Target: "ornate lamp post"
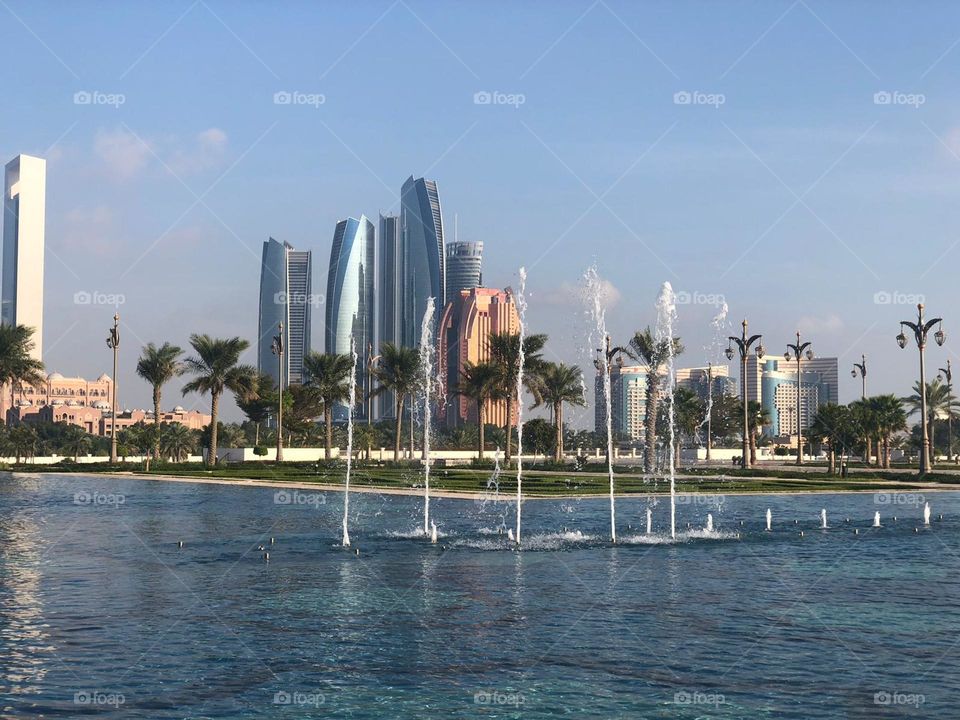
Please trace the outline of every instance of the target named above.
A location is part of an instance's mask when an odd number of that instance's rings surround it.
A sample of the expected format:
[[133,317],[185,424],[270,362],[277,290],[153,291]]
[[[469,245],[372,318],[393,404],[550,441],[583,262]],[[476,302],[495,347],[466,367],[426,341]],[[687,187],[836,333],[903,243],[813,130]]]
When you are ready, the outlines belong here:
[[283,360],[284,351],[283,322],[278,323],[278,333],[273,338],[271,346],[271,352],[278,357],[278,400],[277,431],[276,462],[279,463],[283,461],[283,444],[282,433],[283,411],[283,397],[284,371]]
[[[606,335],[604,347],[596,349],[597,356],[594,360],[593,363],[597,371],[604,374],[604,387],[605,391],[609,387],[614,367],[614,358],[616,358],[616,365],[618,369],[623,367],[623,361],[622,354],[627,351],[624,348],[617,346],[612,347],[610,335]],[[608,418],[608,427],[611,427],[612,418]],[[607,408],[607,412],[612,412],[612,408]],[[607,439],[612,443],[612,438]]]
[[813,353],[810,348],[811,342],[801,342],[799,330],[796,334],[797,344],[787,344],[788,351],[784,353],[784,358],[787,360],[795,359],[797,364],[797,380],[796,413],[798,441],[798,451],[796,465],[803,465],[803,454],[802,417],[801,412],[802,408],[801,399],[802,377],[802,360],[805,354],[808,360],[813,360]]
[[762,359],[765,353],[762,343],[762,335],[747,336],[747,330],[748,324],[745,318],[742,323],[742,337],[728,336],[728,347],[725,352],[726,356],[730,361],[734,358],[735,352],[732,344],[735,344],[740,355],[741,367],[741,391],[744,414],[743,419],[743,450],[741,462],[741,466],[745,469],[750,466],[749,455],[750,450],[746,368],[750,348],[756,343],[755,353],[758,359]]
[[952,441],[952,416],[953,412],[952,403],[952,371],[950,358],[948,359],[946,368],[940,368],[939,373],[939,377],[946,380],[948,393],[947,401],[948,407],[948,462],[953,462]]
[[928,431],[927,404],[926,394],[924,352],[929,330],[937,326],[934,338],[938,346],[942,346],[945,340],[945,334],[942,330],[942,318],[934,318],[925,322],[923,315],[924,305],[921,303],[917,305],[918,317],[916,322],[900,321],[901,331],[896,338],[897,342],[901,349],[905,349],[907,342],[907,337],[904,332],[904,325],[912,330],[919,351],[920,371],[921,421],[922,443],[919,467],[921,476],[930,470],[930,443]]
[[111,408],[111,441],[110,462],[113,464],[117,463],[117,444],[116,425],[117,403],[117,394],[118,380],[117,376],[118,356],[118,351],[120,339],[119,334],[119,313],[114,314],[114,321],[113,325],[109,330],[109,335],[106,341],[108,348],[112,349],[113,357],[113,374]]
[[864,354],[861,357],[861,363],[854,363],[851,372],[851,376],[854,378],[858,377],[858,373],[862,380],[861,399],[866,399],[866,386],[865,386],[867,374],[867,366]]

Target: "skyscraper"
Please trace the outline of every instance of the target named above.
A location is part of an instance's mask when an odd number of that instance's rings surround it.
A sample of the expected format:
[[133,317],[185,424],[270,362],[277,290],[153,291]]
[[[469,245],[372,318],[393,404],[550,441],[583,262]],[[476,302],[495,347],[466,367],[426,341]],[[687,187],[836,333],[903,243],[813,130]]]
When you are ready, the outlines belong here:
[[460,291],[480,287],[482,283],[481,265],[483,248],[483,242],[456,241],[446,245],[446,280],[445,287],[446,295],[445,304],[459,297]]
[[[347,354],[351,353],[351,337],[358,357],[358,386],[366,392],[369,388],[367,375],[368,353],[375,336],[375,312],[374,297],[375,275],[375,244],[374,225],[362,214],[359,220],[351,217],[337,222],[331,252],[327,285],[325,343],[326,353]],[[366,418],[366,403],[356,408],[359,416]],[[334,412],[341,417],[345,416],[344,409]]]
[[402,186],[401,193],[400,231],[401,235],[401,284],[397,292],[400,309],[400,341],[403,346],[413,347],[418,345],[422,320],[429,297],[434,297],[437,317],[442,309],[445,298],[445,258],[442,214],[436,182],[422,178],[414,179],[411,175]]
[[31,354],[35,359],[42,360],[45,220],[45,160],[27,155],[19,155],[6,165],[3,205],[3,230],[2,283],[0,287],[0,322],[9,325],[23,325],[33,328],[34,347]]
[[271,237],[263,245],[261,268],[258,335],[258,368],[260,372],[271,376],[276,384],[279,380],[278,360],[271,351],[272,340],[280,322],[284,322],[284,342],[285,350],[283,372],[285,385],[303,383],[306,379],[303,367],[303,359],[310,351],[311,307],[313,303],[312,288],[312,256],[310,251],[297,251],[288,242],[281,243]]
[[[380,214],[377,247],[378,276],[376,284],[376,300],[378,304],[378,322],[377,335],[374,342],[374,353],[379,354],[382,343],[387,342],[399,345],[400,337],[401,304],[398,299],[398,291],[402,284],[401,271],[401,247],[400,216]],[[395,411],[393,393],[385,392],[377,398],[377,418],[393,418]]]

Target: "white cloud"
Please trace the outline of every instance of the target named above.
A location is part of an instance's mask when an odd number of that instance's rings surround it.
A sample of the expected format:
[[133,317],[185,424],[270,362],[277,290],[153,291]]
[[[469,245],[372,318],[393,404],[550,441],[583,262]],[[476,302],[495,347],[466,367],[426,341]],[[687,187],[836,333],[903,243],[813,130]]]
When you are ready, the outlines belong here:
[[177,135],[160,139],[144,137],[121,128],[112,131],[100,130],[95,137],[94,151],[111,176],[122,181],[137,177],[152,164],[160,165],[177,175],[190,175],[221,165],[228,146],[228,135],[221,128],[209,128],[195,135],[189,141],[183,142]]
[[798,322],[798,328],[802,335],[824,333],[835,335],[843,332],[845,326],[843,321],[837,314],[829,314],[823,317],[805,316],[800,318]]
[[112,175],[121,180],[128,180],[138,175],[146,168],[151,156],[151,150],[146,141],[142,141],[131,132],[119,128],[112,131],[101,130],[97,132],[94,142],[94,152]]
[[178,174],[191,174],[203,171],[220,165],[224,159],[228,145],[228,136],[221,128],[210,128],[197,134],[189,145],[174,150],[168,164],[172,171]]

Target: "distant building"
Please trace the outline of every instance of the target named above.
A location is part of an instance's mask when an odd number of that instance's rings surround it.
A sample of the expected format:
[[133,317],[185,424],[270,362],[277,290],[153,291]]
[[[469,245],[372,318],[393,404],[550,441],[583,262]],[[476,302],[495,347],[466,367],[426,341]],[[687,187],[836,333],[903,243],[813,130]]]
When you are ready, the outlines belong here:
[[[518,333],[521,324],[512,292],[486,288],[474,288],[460,291],[459,296],[445,306],[439,325],[438,342],[439,376],[442,380],[443,401],[439,409],[439,419],[449,427],[478,422],[476,409],[469,398],[455,393],[466,363],[481,363],[490,360],[489,337],[495,333]],[[485,408],[486,423],[502,426],[507,424],[505,401],[489,401]],[[512,421],[517,420],[515,406]]]
[[483,242],[456,241],[448,244],[446,248],[446,303],[453,301],[459,295],[460,291],[473,289],[482,285],[482,260]]
[[[211,415],[195,410],[186,410],[182,407],[178,406],[170,411],[161,411],[160,424],[181,424],[192,430],[202,430],[211,423]],[[154,412],[145,410],[129,410],[117,413],[116,424],[118,435],[123,430],[139,423],[152,424],[154,420]],[[99,419],[98,430],[101,436],[111,436],[113,423],[111,415],[107,412]]]
[[45,221],[45,160],[27,155],[19,155],[6,165],[3,204],[3,228],[2,277],[0,281],[0,322],[6,325],[23,325],[33,328],[34,347],[31,355],[38,360],[42,360]]
[[443,222],[438,190],[436,182],[422,178],[414,179],[411,175],[401,188],[400,234],[400,282],[394,303],[400,308],[400,344],[407,347],[415,347],[419,344],[422,320],[430,297],[434,298],[436,317],[440,315],[446,295],[445,288],[445,259]]
[[0,389],[0,410],[8,423],[16,424],[18,416],[10,416],[11,411],[18,410],[23,415],[39,411],[40,407],[90,408],[100,412],[109,411],[111,406],[110,402],[113,389],[113,381],[108,375],[102,374],[95,380],[88,380],[78,377],[64,377],[61,373],[54,372],[47,375],[44,382],[38,386],[24,385],[12,391],[9,385]]
[[[402,284],[401,272],[402,266],[400,260],[402,256],[401,245],[400,216],[380,214],[379,219],[379,231],[377,241],[377,270],[376,293],[378,326],[374,346],[375,354],[379,354],[383,343],[388,342],[396,345],[400,345],[401,307],[399,299],[399,289]],[[380,419],[394,419],[394,398],[392,392],[385,392],[376,399],[375,416]]]
[[712,373],[707,366],[676,369],[675,374],[677,387],[685,388],[693,392],[701,399],[706,401],[710,394],[708,388],[708,379],[712,374],[713,392],[714,397],[723,394],[735,395],[737,391],[737,386],[735,382],[729,375],[729,365],[712,365]]
[[271,351],[272,342],[280,323],[284,323],[284,340],[285,350],[283,370],[283,380],[285,385],[302,383],[306,380],[302,361],[311,349],[311,308],[314,303],[312,292],[312,255],[310,251],[297,251],[288,242],[281,243],[271,237],[263,245],[261,267],[258,332],[258,369],[260,373],[272,376],[275,385],[281,380],[278,360]]
[[[797,436],[796,402],[797,394],[797,363],[795,359],[759,359],[752,355],[747,359],[747,384],[748,400],[760,402],[769,415],[771,423],[763,432],[769,436],[782,437]],[[815,357],[802,360],[802,377],[800,385],[801,409],[801,428],[808,429],[820,406],[830,403],[837,404],[839,396],[838,357]]]
[[[362,214],[359,219],[348,218],[337,223],[332,244],[327,284],[325,342],[326,352],[334,354],[351,354],[351,340],[358,357],[357,370],[357,384],[363,391],[367,389],[367,367],[375,336],[375,236],[374,225]],[[347,415],[346,405],[334,410],[338,420],[345,420]],[[357,406],[358,417],[366,418],[366,402]]]

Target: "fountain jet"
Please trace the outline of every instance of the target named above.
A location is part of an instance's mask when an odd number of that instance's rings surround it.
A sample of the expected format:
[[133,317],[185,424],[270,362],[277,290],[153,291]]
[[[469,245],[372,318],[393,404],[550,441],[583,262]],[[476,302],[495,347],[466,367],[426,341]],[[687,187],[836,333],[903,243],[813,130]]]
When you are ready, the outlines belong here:
[[648,535],[652,533],[652,510],[648,507],[646,511],[646,534]]
[[351,545],[348,530],[349,498],[350,481],[352,466],[354,407],[356,392],[356,374],[358,358],[355,345],[355,339],[351,337],[350,349],[353,365],[349,382],[349,394],[347,402],[348,412],[346,469],[344,492],[344,511],[342,523],[342,546],[347,547]]
[[516,531],[514,541],[519,545],[521,541],[522,484],[522,470],[523,390],[525,321],[526,304],[525,295],[525,287],[527,275],[525,267],[520,267],[519,272],[519,291],[516,297],[516,303],[519,320],[519,362],[516,391],[517,397],[517,486],[516,509]]
[[825,509],[822,509],[820,514],[821,522],[821,529],[828,529],[827,518],[827,513]]
[[880,518],[880,512],[876,511],[874,515],[873,527],[877,528],[881,527]]
[[924,525],[926,526],[930,526],[930,518],[931,514],[929,502],[925,502],[923,513]]
[[714,531],[713,518],[712,514],[708,513],[707,518],[705,530],[707,533],[711,533]]
[[[665,343],[667,348],[667,377],[664,386],[668,388],[668,417],[669,431],[668,462],[670,485],[670,526],[671,538],[675,540],[676,532],[676,505],[674,453],[675,435],[675,414],[673,389],[675,385],[675,377],[673,331],[673,327],[676,316],[676,298],[670,282],[664,282],[657,300],[658,319],[657,324],[657,344]],[[647,442],[652,441],[648,437]]]
[[[424,536],[430,532],[430,475],[431,465],[430,442],[431,410],[431,389],[433,365],[433,323],[435,310],[434,297],[429,297],[421,324],[421,333],[419,353],[423,376],[423,422],[424,426],[423,445],[424,485]],[[434,536],[433,542],[437,542]]]
[[769,532],[772,528],[772,514],[771,509],[768,508],[766,511],[766,530]]

